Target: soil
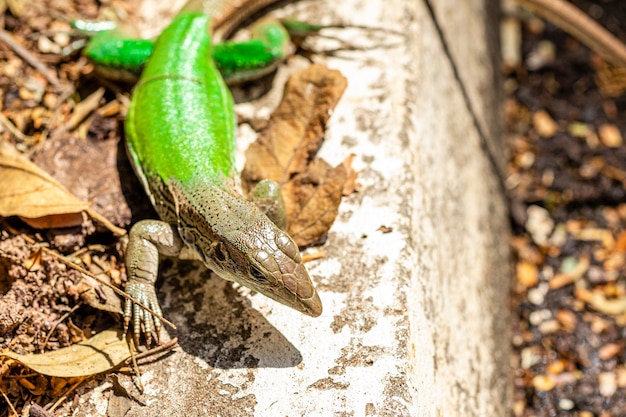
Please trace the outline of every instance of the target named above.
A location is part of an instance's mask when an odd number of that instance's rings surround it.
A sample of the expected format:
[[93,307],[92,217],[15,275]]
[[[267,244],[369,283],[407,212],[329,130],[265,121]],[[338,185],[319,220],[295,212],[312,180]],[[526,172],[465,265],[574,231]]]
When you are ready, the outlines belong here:
[[[508,185],[511,199],[512,245],[516,257],[517,269],[513,296],[514,416],[626,416],[626,369],[625,365],[626,283],[624,272],[626,268],[626,148],[622,140],[626,132],[626,97],[620,71],[608,67],[597,55],[556,27],[528,15],[523,21],[523,64],[505,70],[507,137],[510,155]],[[572,2],[625,42],[626,38],[626,8],[621,1],[576,1]]]

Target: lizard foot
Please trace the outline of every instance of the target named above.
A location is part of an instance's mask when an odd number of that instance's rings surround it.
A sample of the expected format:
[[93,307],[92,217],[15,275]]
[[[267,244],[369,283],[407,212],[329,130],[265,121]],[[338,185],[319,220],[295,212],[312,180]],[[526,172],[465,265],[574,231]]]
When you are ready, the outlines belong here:
[[[124,332],[126,333],[132,320],[132,326],[131,330],[134,336],[136,345],[139,346],[139,338],[141,334],[145,334],[146,344],[150,346],[153,339],[159,344],[159,335],[161,327],[161,323],[160,319],[131,300],[126,299],[125,303],[124,318]],[[138,282],[129,282],[126,289],[126,293],[137,301],[145,305],[158,315],[163,315],[156,295],[154,286],[145,284]]]

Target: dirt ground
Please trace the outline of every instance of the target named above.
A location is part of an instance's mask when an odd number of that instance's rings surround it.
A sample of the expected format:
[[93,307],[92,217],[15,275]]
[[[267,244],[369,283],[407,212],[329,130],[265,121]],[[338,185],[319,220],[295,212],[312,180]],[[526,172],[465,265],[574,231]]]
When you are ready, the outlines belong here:
[[[523,65],[505,70],[507,137],[510,155],[507,183],[510,193],[513,234],[512,244],[517,264],[513,301],[515,369],[514,416],[626,416],[626,375],[624,342],[626,318],[626,283],[624,276],[626,257],[626,148],[622,140],[626,132],[626,108],[624,69],[609,69],[598,56],[556,27],[529,16],[523,20]],[[626,42],[626,7],[622,1],[575,1],[574,3],[622,40]]]

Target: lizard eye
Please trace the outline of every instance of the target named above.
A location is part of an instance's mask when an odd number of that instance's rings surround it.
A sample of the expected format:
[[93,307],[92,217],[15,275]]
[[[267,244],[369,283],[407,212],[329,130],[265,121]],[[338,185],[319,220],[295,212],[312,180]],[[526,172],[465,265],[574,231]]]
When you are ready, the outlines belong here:
[[255,266],[250,266],[250,273],[253,278],[258,281],[266,281],[265,275]]

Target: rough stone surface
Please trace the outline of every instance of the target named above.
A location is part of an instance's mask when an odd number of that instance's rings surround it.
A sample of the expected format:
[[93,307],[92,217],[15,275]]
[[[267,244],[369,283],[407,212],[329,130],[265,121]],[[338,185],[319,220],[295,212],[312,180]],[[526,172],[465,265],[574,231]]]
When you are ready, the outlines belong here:
[[[170,356],[143,369],[144,394],[139,394],[128,378],[109,379],[81,400],[81,412],[88,415],[165,416],[500,416],[508,414],[508,266],[506,206],[482,140],[500,157],[496,91],[492,36],[498,27],[491,11],[484,11],[484,0],[468,2],[438,0],[434,12],[442,32],[438,32],[424,2],[396,0],[381,1],[347,0],[337,1],[304,1],[286,8],[303,20],[348,23],[396,29],[406,36],[389,35],[384,38],[394,46],[346,53],[348,59],[328,57],[326,63],[347,75],[349,86],[332,118],[321,156],[336,165],[350,153],[356,154],[354,165],[360,172],[361,191],[348,197],[324,247],[325,257],[307,265],[325,306],[320,318],[310,318],[216,278],[195,264],[167,261],[163,268],[160,292],[165,315],[179,327],[169,335],[179,337],[180,348]],[[256,103],[240,105],[239,112],[265,118],[281,93],[277,89]],[[347,30],[336,34],[357,44],[375,35]],[[292,68],[303,64],[296,60],[275,79],[279,86]],[[456,75],[438,33],[442,33],[457,71]],[[121,384],[131,396],[116,395],[115,384]],[[240,128],[243,138],[250,140],[249,128]],[[392,229],[386,234],[381,225]]]

